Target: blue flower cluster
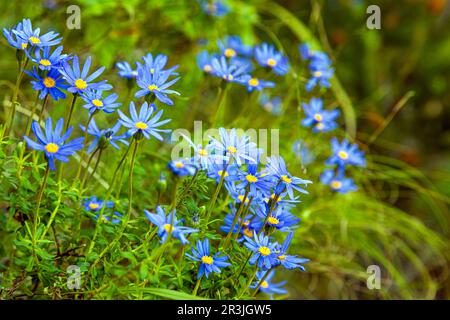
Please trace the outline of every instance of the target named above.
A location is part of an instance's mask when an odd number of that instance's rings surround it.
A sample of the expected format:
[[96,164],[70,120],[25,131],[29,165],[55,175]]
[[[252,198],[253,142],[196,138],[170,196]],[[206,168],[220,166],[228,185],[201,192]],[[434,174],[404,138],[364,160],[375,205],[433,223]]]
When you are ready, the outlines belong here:
[[308,44],[301,44],[299,47],[300,54],[303,60],[309,61],[308,68],[310,72],[310,78],[306,85],[306,90],[310,91],[317,86],[325,88],[329,88],[331,86],[329,80],[334,75],[334,70],[331,66],[331,61],[327,54],[323,52],[319,51],[313,51]]

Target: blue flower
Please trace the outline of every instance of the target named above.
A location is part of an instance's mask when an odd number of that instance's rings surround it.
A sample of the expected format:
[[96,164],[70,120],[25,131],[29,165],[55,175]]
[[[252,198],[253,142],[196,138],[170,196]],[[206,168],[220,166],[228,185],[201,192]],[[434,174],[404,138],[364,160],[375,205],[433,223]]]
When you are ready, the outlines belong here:
[[238,177],[240,178],[240,182],[237,186],[238,189],[244,189],[249,188],[249,194],[256,195],[259,191],[265,194],[269,193],[274,183],[273,177],[269,174],[264,173],[262,172],[258,172],[259,161],[255,163],[251,163],[247,164],[247,170],[240,169],[238,173]]
[[[112,214],[106,214],[102,215],[102,218],[103,222],[110,222],[113,224],[118,224],[122,221],[123,215],[117,212],[113,212]],[[100,216],[100,214],[98,214],[93,218],[96,220],[98,220]]]
[[66,132],[62,134],[64,120],[63,118],[59,119],[54,130],[53,131],[52,120],[49,116],[45,122],[45,135],[42,131],[37,121],[33,121],[32,125],[32,129],[38,141],[36,142],[25,136],[23,136],[30,148],[40,151],[44,151],[46,157],[47,157],[49,166],[51,170],[56,170],[54,161],[55,159],[64,162],[68,162],[71,155],[75,154],[75,152],[83,148],[83,138],[77,138],[69,142],[65,142],[70,136],[73,129],[71,125]]
[[36,48],[35,52],[33,57],[27,50],[26,52],[31,61],[37,64],[39,69],[44,70],[50,70],[53,68],[60,68],[63,62],[68,60],[69,56],[66,54],[61,54],[64,46],[58,46],[51,54],[50,47],[46,47],[42,48]]
[[250,57],[253,53],[253,49],[252,46],[244,45],[240,37],[238,36],[228,36],[223,39],[218,41],[218,46],[222,54],[227,58],[233,58],[239,55]]
[[201,144],[196,145],[189,137],[182,133],[179,134],[189,143],[189,145],[193,148],[194,154],[191,160],[192,163],[198,165],[200,169],[204,170],[208,168],[211,163],[222,163],[227,159],[223,155],[215,154],[213,148],[213,144],[210,143],[205,146]]
[[85,199],[83,203],[85,210],[95,212],[99,211],[104,206],[107,208],[111,208],[115,206],[113,201],[106,201],[101,200],[94,196],[90,197]]
[[226,156],[231,159],[232,159],[240,166],[242,162],[249,161],[254,161],[257,155],[257,151],[256,144],[250,141],[250,138],[246,135],[238,137],[236,129],[232,128],[229,132],[224,128],[219,128],[219,140],[212,138],[211,142],[214,146],[216,153]]
[[196,172],[198,170],[195,164],[194,164],[189,161],[183,159],[179,159],[177,160],[173,160],[168,163],[168,168],[175,174],[179,176],[185,176],[190,175],[188,176],[193,176]]
[[259,99],[259,104],[267,111],[275,115],[280,115],[282,111],[281,106],[282,108],[282,101],[280,97],[275,97],[271,98],[270,95],[265,92],[262,92]]
[[275,83],[268,81],[263,80],[253,77],[249,75],[245,75],[240,78],[238,82],[246,86],[247,86],[247,90],[248,92],[252,92],[253,90],[260,91],[264,89],[265,88],[273,88],[275,85]]
[[276,264],[275,258],[276,256],[276,248],[277,244],[270,242],[269,237],[264,235],[264,233],[258,234],[254,233],[254,237],[252,238],[244,236],[245,240],[244,244],[253,254],[249,260],[249,264],[253,265],[257,264],[258,268],[265,269],[265,270],[269,269]]
[[335,120],[340,114],[339,110],[336,109],[331,111],[323,110],[323,101],[319,98],[312,98],[308,104],[302,102],[302,106],[306,114],[306,118],[301,121],[302,125],[307,127],[314,126],[313,132],[327,132],[333,130],[338,127]]
[[307,194],[308,192],[299,185],[305,186],[310,183],[312,183],[312,181],[299,178],[291,175],[287,170],[286,165],[284,160],[281,156],[279,157],[273,156],[267,158],[267,164],[266,168],[264,172],[268,174],[272,175],[278,180],[281,185],[284,185],[285,189],[289,195],[291,199],[295,196],[292,195],[294,190]]
[[292,150],[296,156],[304,166],[308,165],[314,161],[315,160],[315,156],[314,155],[306,145],[300,140],[296,140],[293,144],[292,146]]
[[161,110],[152,117],[154,111],[156,111],[156,106],[153,104],[148,105],[147,101],[143,103],[138,116],[135,106],[133,102],[131,102],[129,107],[131,118],[129,118],[123,113],[119,109],[118,111],[122,125],[129,128],[127,132],[129,136],[133,136],[138,132],[143,134],[145,138],[150,139],[150,136],[154,136],[154,137],[162,142],[163,138],[158,132],[170,132],[170,129],[159,129],[159,127],[171,121],[170,119],[159,121],[162,115],[163,111]]
[[153,69],[153,73],[146,64],[143,65],[137,62],[137,73],[138,71],[137,82],[138,86],[143,89],[136,92],[135,97],[139,98],[149,94],[153,94],[158,100],[165,104],[169,105],[173,105],[173,101],[166,95],[173,94],[180,95],[180,93],[176,91],[169,89],[167,89],[181,78],[178,77],[169,81],[168,82],[168,78],[173,75],[172,71],[170,70],[157,71],[156,69]]
[[193,254],[186,253],[186,256],[195,261],[201,262],[197,276],[197,279],[201,278],[204,274],[208,278],[210,273],[221,273],[220,268],[224,268],[231,265],[231,264],[227,262],[228,258],[226,255],[221,256],[220,251],[213,255],[211,253],[209,240],[205,239],[204,241],[198,240],[196,244],[196,249],[192,247],[191,253]]
[[309,262],[311,260],[304,258],[300,258],[295,255],[291,255],[287,254],[287,251],[289,247],[293,237],[293,232],[290,232],[287,236],[285,240],[282,245],[277,248],[277,254],[276,261],[280,264],[287,269],[299,269],[305,272],[305,268],[302,264]]
[[3,33],[9,45],[19,50],[23,50],[27,49],[28,45],[28,40],[23,40],[22,38],[18,37],[16,33],[18,32],[22,32],[23,28],[23,24],[24,23],[20,22],[18,24],[11,29],[3,28]]
[[98,111],[102,111],[109,114],[114,112],[122,104],[114,102],[118,99],[118,94],[112,94],[104,98],[102,96],[102,91],[89,89],[84,91],[80,97],[87,103],[82,106],[87,109],[88,109],[90,114]]
[[119,69],[118,75],[121,77],[128,79],[132,79],[137,77],[137,70],[133,70],[131,66],[128,62],[124,61],[122,61],[116,63],[116,68]]
[[207,14],[212,16],[219,17],[226,15],[230,10],[222,1],[218,0],[211,0],[213,1],[207,0],[200,0],[200,4],[203,11]]
[[353,179],[345,177],[343,171],[338,172],[335,176],[335,171],[331,169],[329,170],[325,170],[322,174],[320,178],[321,182],[326,185],[330,186],[333,191],[338,192],[343,194],[357,190],[357,186],[354,183]]
[[[106,148],[107,145],[110,144],[116,149],[120,149],[116,142],[116,140],[128,146],[129,142],[125,140],[126,136],[122,135],[115,136],[121,127],[121,123],[118,122],[111,128],[100,130],[97,126],[94,118],[92,118],[89,125],[87,132],[94,137],[93,141],[91,143],[88,148],[88,154],[98,147],[102,148]],[[80,125],[81,130],[86,131],[85,127]]]
[[164,68],[167,64],[168,58],[166,55],[160,54],[158,54],[154,59],[152,54],[148,53],[147,55],[143,57],[143,59],[145,63],[145,67],[149,70],[151,74],[156,74],[162,72],[162,71],[170,73],[172,75],[177,75],[177,73],[172,72],[177,69],[179,65],[176,65],[168,69],[164,70]]
[[45,76],[41,76],[34,66],[31,72],[27,71],[24,72],[37,80],[35,81],[31,81],[34,90],[40,91],[39,98],[44,99],[49,93],[56,102],[59,98],[66,99],[66,94],[60,90],[66,90],[68,87],[65,82],[61,77],[61,75],[57,69],[53,69],[48,72]]
[[314,54],[309,65],[309,69],[311,74],[311,77],[307,83],[305,87],[307,91],[311,91],[316,85],[320,85],[321,87],[328,88],[331,86],[329,79],[334,75],[334,70],[331,66],[331,62],[326,54],[321,52],[319,53],[314,53]]
[[[238,232],[239,225],[240,225],[242,221],[242,226],[239,232],[239,233],[250,238],[252,238],[254,234],[255,229],[253,227],[252,223],[253,216],[251,215],[245,215],[243,222],[241,217],[239,217],[237,222],[233,227],[232,233],[234,234]],[[233,223],[235,212],[236,214],[236,208],[233,208],[230,215],[229,213],[225,216],[224,223],[225,224],[220,227],[220,230],[226,233],[229,233],[231,229],[231,224]],[[241,241],[241,238],[240,240],[237,241]]]
[[[275,274],[275,270],[271,270],[266,278],[261,284],[259,291],[260,291],[266,294],[270,295],[271,299],[273,299],[273,294],[279,294],[281,295],[286,294],[289,292],[285,289],[280,287],[285,285],[288,281],[283,281],[279,283],[272,283],[271,280]],[[255,283],[250,286],[250,288],[255,289],[259,284],[259,283],[263,278],[266,272],[262,271],[258,271],[256,275],[257,279]]]
[[177,219],[176,214],[176,210],[174,210],[170,213],[167,216],[165,212],[159,205],[156,209],[156,213],[152,213],[146,210],[144,212],[149,221],[158,227],[158,236],[161,237],[161,243],[164,243],[167,239],[171,232],[173,238],[179,239],[182,244],[186,244],[190,242],[186,239],[186,235],[197,232],[199,230],[179,225],[184,221]]
[[208,178],[214,179],[218,185],[218,182],[219,184],[221,178],[224,171],[225,170],[224,176],[224,180],[226,183],[229,182],[233,181],[238,180],[237,173],[237,166],[233,164],[229,165],[225,163],[210,162],[208,165],[206,173]]
[[362,166],[363,168],[366,164],[364,154],[359,148],[357,144],[352,144],[345,138],[340,144],[336,138],[332,138],[331,142],[332,146],[332,150],[333,154],[326,162],[327,165],[337,165],[341,167],[348,165]]
[[298,46],[300,54],[300,55],[303,60],[308,60],[312,58],[313,54],[313,53],[309,45],[310,44],[305,43]]
[[268,67],[272,69],[275,73],[279,75],[283,75],[287,73],[289,68],[288,58],[281,53],[275,50],[274,46],[264,43],[263,44],[255,48],[255,58],[260,65],[264,67]]
[[40,28],[35,29],[33,30],[31,22],[29,19],[23,19],[22,24],[22,29],[20,30],[16,28],[11,31],[18,37],[27,42],[33,46],[42,47],[55,45],[61,42],[62,38],[57,38],[59,34],[52,31],[44,34],[40,36]]
[[262,208],[262,206],[256,210],[257,216],[258,214],[259,219],[255,220],[252,226],[259,231],[262,227],[265,220],[266,220],[265,226],[272,227],[284,232],[288,232],[292,229],[291,227],[295,225],[301,220],[293,215],[283,207],[279,206],[271,212],[268,218],[267,213],[269,212],[268,208]]
[[222,56],[223,57],[217,58],[213,58],[211,64],[212,62],[212,74],[216,76],[221,78],[227,82],[240,82],[240,77],[247,73],[250,67],[247,65],[238,64],[232,61],[227,62],[226,58]]
[[104,71],[105,67],[101,67],[94,72],[90,75],[88,75],[91,64],[91,57],[89,56],[86,60],[83,66],[82,70],[80,70],[80,66],[78,56],[75,55],[72,60],[72,66],[66,61],[62,64],[62,68],[58,70],[63,76],[69,85],[68,91],[75,94],[76,93],[80,94],[89,89],[94,89],[103,91],[106,90],[110,90],[113,86],[106,84],[106,80],[96,83],[92,82]]
[[216,58],[217,60],[217,56],[216,54],[212,54],[210,55],[206,50],[199,52],[197,56],[197,64],[200,69],[204,72],[208,74],[214,73],[213,69],[212,64],[212,59]]

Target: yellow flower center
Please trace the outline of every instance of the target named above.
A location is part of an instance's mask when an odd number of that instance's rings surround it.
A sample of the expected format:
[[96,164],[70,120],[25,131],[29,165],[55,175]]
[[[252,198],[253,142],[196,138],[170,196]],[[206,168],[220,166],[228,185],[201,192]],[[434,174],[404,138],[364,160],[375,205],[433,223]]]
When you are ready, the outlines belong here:
[[278,62],[274,59],[270,58],[267,60],[267,65],[269,65],[271,67],[275,67],[277,63]]
[[207,64],[205,66],[204,64],[203,71],[206,72],[211,72],[212,70],[212,69],[211,65]]
[[313,76],[318,77],[322,76],[322,72],[318,71],[314,71],[316,72],[313,72]]
[[198,154],[201,156],[208,156],[208,152],[204,149],[200,149],[199,151],[198,149]]
[[87,85],[87,83],[82,79],[77,79],[75,82],[75,87],[78,89],[82,90],[86,89]]
[[231,48],[227,48],[224,52],[224,55],[228,58],[230,58],[236,56],[236,52],[235,50]]
[[233,146],[229,146],[227,149],[228,152],[233,153],[233,154],[237,152],[237,149]]
[[38,62],[42,65],[45,66],[50,66],[51,64],[51,62],[47,59],[42,59]]
[[282,261],[283,261],[287,258],[286,257],[285,255],[281,255],[277,257],[279,258],[278,259]]
[[173,230],[173,226],[170,224],[164,224],[163,227],[167,233],[171,233]]
[[267,221],[272,225],[277,225],[279,224],[279,220],[277,218],[270,216]]
[[217,172],[220,177],[222,177],[222,174],[224,174],[224,177],[230,176],[229,175],[227,171],[225,171],[225,174],[223,170],[220,170]]
[[249,85],[253,87],[257,87],[259,84],[259,80],[256,78],[251,78],[248,82]]
[[53,78],[47,77],[45,79],[44,77],[43,83],[46,88],[51,88],[55,87],[55,80]]
[[282,175],[281,178],[282,181],[288,184],[290,184],[292,181],[293,180],[286,175]]
[[340,181],[334,180],[331,183],[331,187],[334,189],[340,189],[342,185],[342,183]]
[[149,127],[148,126],[146,123],[142,122],[137,122],[135,125],[136,128],[141,130],[145,130]]
[[248,182],[251,183],[255,183],[259,180],[258,179],[256,176],[249,174],[247,175],[245,176],[247,177],[245,177]]
[[261,284],[260,286],[263,288],[268,288],[268,283],[265,279]]
[[183,168],[184,166],[184,164],[183,163],[178,161],[179,162],[175,162],[174,166],[177,168]]
[[227,75],[229,76],[225,75],[223,77],[224,79],[230,81],[232,81],[234,79],[233,75],[229,74]]
[[[244,195],[238,195],[238,199],[240,202],[244,201]],[[249,201],[249,200],[247,197],[245,200],[245,203],[248,203]]]
[[102,101],[98,99],[94,99],[93,101],[92,99],[92,104],[97,107],[103,107],[103,103]]
[[58,152],[59,148],[60,147],[56,144],[54,143],[50,143],[45,146],[45,150],[50,153],[54,153]]
[[154,84],[148,86],[148,90],[152,91],[156,90],[157,91],[159,90],[158,86]]
[[151,68],[150,71],[152,74],[155,72],[154,68]]
[[344,151],[339,151],[338,153],[339,159],[340,157],[343,161],[344,160],[348,159],[348,153]]
[[254,236],[253,235],[253,231],[249,230],[251,229],[245,228],[243,232],[245,236],[250,237]]
[[322,121],[323,118],[321,114],[317,113],[314,115],[314,119],[319,122]]
[[90,209],[94,210],[98,208],[99,208],[99,204],[97,203],[90,203],[89,206]]
[[33,36],[29,38],[29,41],[33,44],[39,44],[41,42],[39,38]]
[[271,252],[269,248],[264,246],[262,246],[258,248],[259,252],[262,256],[266,256],[270,255]]
[[[271,199],[274,200],[276,196],[274,193],[272,194],[271,195]],[[281,201],[281,196],[278,196],[277,198],[277,202]]]
[[202,262],[202,263],[210,265],[213,264],[213,258],[210,256],[202,256],[201,260]]
[[22,45],[21,46],[23,50],[27,48],[28,44],[29,43],[22,43]]

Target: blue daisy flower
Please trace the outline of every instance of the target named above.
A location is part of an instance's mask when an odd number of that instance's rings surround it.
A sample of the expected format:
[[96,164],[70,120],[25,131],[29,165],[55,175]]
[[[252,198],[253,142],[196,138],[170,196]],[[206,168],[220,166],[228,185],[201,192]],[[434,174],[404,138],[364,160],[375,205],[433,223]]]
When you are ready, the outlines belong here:
[[236,63],[232,61],[227,62],[225,57],[221,56],[220,58],[213,58],[211,62],[212,64],[212,74],[216,76],[221,78],[227,82],[239,82],[241,77],[246,74],[249,70],[249,66]]
[[290,232],[286,237],[286,238],[282,245],[277,248],[277,254],[276,261],[285,268],[290,270],[293,269],[299,269],[305,272],[305,268],[302,264],[309,262],[311,260],[304,258],[300,258],[295,255],[291,255],[287,254],[288,249],[293,238],[293,232]]
[[264,208],[263,209],[261,205],[256,211],[257,215],[260,218],[255,220],[253,223],[253,228],[259,230],[262,228],[264,220],[266,222],[265,226],[272,227],[283,232],[287,232],[291,230],[293,226],[294,226],[300,222],[300,219],[291,214],[286,208],[282,206],[278,206],[275,210],[274,209],[267,218],[267,213],[269,212],[268,207]]
[[197,64],[200,69],[204,72],[208,74],[210,74],[214,72],[212,65],[212,61],[215,57],[217,60],[218,56],[216,54],[212,54],[210,55],[205,49],[197,54]]
[[[239,227],[242,222],[242,226],[239,232],[239,233],[250,238],[252,238],[254,234],[255,229],[253,228],[252,223],[253,215],[246,215],[243,219],[239,217],[237,222],[233,227],[232,233],[234,234],[238,232]],[[227,234],[230,232],[232,223],[233,223],[235,212],[236,214],[236,208],[233,208],[231,212],[231,213],[226,215],[223,221],[224,224],[220,227],[220,230]],[[241,242],[241,239],[237,240]]]
[[185,255],[192,260],[200,262],[199,270],[197,275],[197,279],[201,278],[204,274],[208,278],[210,273],[221,273],[220,269],[232,265],[226,261],[229,259],[226,255],[221,255],[220,251],[212,255],[211,253],[209,239],[202,240],[204,241],[198,240],[196,243],[196,248],[192,248],[191,251],[192,254],[186,253]]
[[315,53],[309,65],[309,68],[311,76],[305,87],[307,91],[311,91],[314,87],[318,85],[324,88],[329,88],[331,85],[329,79],[333,77],[334,73],[334,69],[330,65],[331,62],[328,58],[325,53]]
[[59,46],[52,52],[50,52],[50,47],[38,48],[34,51],[34,57],[27,51],[26,52],[31,61],[37,64],[39,69],[44,70],[50,70],[53,68],[60,68],[63,62],[68,60],[70,57],[66,54],[62,54],[63,46]]
[[250,57],[253,53],[253,47],[248,45],[243,44],[242,39],[238,36],[228,36],[221,40],[218,41],[218,45],[219,49],[223,56],[227,58],[233,58],[239,55]]
[[277,116],[281,114],[282,110],[282,101],[281,97],[275,97],[271,98],[270,95],[265,92],[262,92],[259,99],[259,104],[267,111]]
[[106,208],[110,208],[114,207],[114,201],[106,201],[99,199],[94,196],[90,196],[92,197],[85,198],[83,202],[83,206],[86,211],[90,211],[95,212],[99,211],[104,205]]
[[23,23],[19,22],[17,25],[10,29],[4,28],[3,29],[3,34],[7,41],[10,46],[19,50],[23,50],[27,49],[28,45],[28,40],[24,40],[16,35],[18,33],[23,31]]
[[[218,185],[219,181],[220,182],[222,175],[223,174],[224,174],[224,179],[225,183],[238,180],[237,173],[237,166],[232,164],[230,165],[227,164],[222,162],[216,163],[218,162],[210,162],[208,165],[206,173],[208,178],[214,179]],[[225,173],[222,172],[224,172],[225,169]]]
[[133,70],[131,66],[128,62],[124,61],[122,61],[116,63],[116,68],[119,69],[118,75],[123,78],[130,79],[136,78],[137,76],[137,70]]
[[208,143],[205,147],[201,144],[196,144],[186,135],[180,132],[180,134],[189,144],[193,148],[194,154],[192,158],[191,157],[191,162],[199,166],[200,169],[205,170],[208,168],[211,163],[223,163],[226,158],[222,155],[214,153],[214,147],[212,143]]
[[291,199],[295,198],[294,197],[293,192],[295,190],[302,193],[307,194],[308,192],[299,185],[305,186],[310,183],[312,183],[312,181],[299,178],[292,175],[287,171],[286,165],[284,159],[280,156],[278,157],[274,156],[267,158],[267,165],[265,169],[264,173],[271,175],[278,180],[280,185],[285,187],[285,189]]
[[258,268],[262,269],[267,270],[276,264],[275,257],[276,259],[276,249],[277,243],[272,243],[267,235],[266,237],[263,232],[259,236],[255,231],[253,239],[244,235],[245,240],[244,245],[253,253],[249,261],[250,264],[253,265],[257,264]]
[[119,98],[117,94],[111,94],[104,98],[103,97],[103,91],[91,89],[85,91],[81,94],[81,98],[87,103],[82,106],[87,109],[88,109],[90,114],[95,112],[102,111],[108,114],[112,113],[117,110],[117,108],[122,104],[115,101]]
[[167,55],[161,54],[156,55],[154,59],[152,54],[148,53],[146,56],[142,57],[145,63],[145,67],[149,70],[151,74],[156,74],[162,72],[162,71],[170,73],[172,75],[177,75],[177,73],[172,72],[177,69],[179,65],[176,65],[168,69],[164,70],[164,68],[166,65],[168,61],[168,59]]
[[[111,128],[100,130],[97,126],[94,118],[92,118],[90,122],[87,130],[88,134],[92,135],[94,138],[88,147],[87,152],[90,153],[95,150],[98,146],[101,148],[106,148],[108,144],[111,144],[114,148],[119,150],[120,148],[116,142],[120,142],[126,145],[130,145],[126,139],[126,135],[116,135],[118,131],[119,131],[122,123],[118,122]],[[86,128],[80,124],[81,131],[86,131]]]
[[343,167],[347,165],[352,165],[364,167],[366,164],[365,158],[363,152],[359,150],[358,144],[352,144],[345,138],[340,144],[336,138],[332,138],[331,141],[333,154],[330,158],[326,160],[326,165],[337,165]]
[[59,98],[66,99],[66,94],[60,90],[67,90],[68,86],[63,79],[61,75],[57,69],[53,69],[47,72],[45,76],[41,76],[37,69],[34,66],[31,72],[25,70],[25,72],[37,81],[31,81],[34,90],[40,91],[39,98],[43,99],[49,94],[56,102]]
[[102,91],[108,90],[112,89],[112,85],[106,84],[106,80],[95,83],[91,82],[101,75],[105,68],[106,67],[101,67],[94,72],[90,75],[88,75],[91,64],[91,57],[89,56],[86,60],[83,66],[82,70],[80,70],[80,66],[78,56],[75,55],[72,60],[72,66],[66,61],[62,64],[62,68],[59,71],[67,82],[69,84],[68,91],[75,94],[75,93],[80,94],[89,89],[94,89]]
[[173,105],[173,101],[168,97],[168,94],[180,95],[180,93],[176,91],[169,89],[168,88],[178,81],[180,77],[175,78],[169,81],[168,78],[173,75],[172,71],[166,70],[156,72],[156,70],[152,73],[145,63],[144,65],[137,63],[137,70],[138,74],[137,79],[137,83],[141,90],[137,91],[135,95],[136,99],[147,95],[152,94],[160,101],[165,104],[169,105]]
[[[288,293],[289,292],[285,289],[280,287],[285,285],[288,281],[284,281],[277,283],[272,283],[271,281],[275,274],[275,270],[271,270],[273,271],[270,271],[267,277],[262,282],[260,286],[259,291],[269,295],[271,299],[273,299],[273,295],[276,294],[283,295]],[[259,284],[264,277],[266,272],[264,271],[258,271],[256,275],[257,280],[256,281],[256,282],[251,285],[250,288],[255,289]]]
[[255,58],[260,65],[264,67],[268,67],[272,69],[275,73],[279,75],[283,75],[287,73],[290,67],[288,62],[288,58],[274,48],[275,47],[264,42],[263,44],[255,48]]
[[71,125],[66,132],[62,133],[64,121],[63,118],[59,119],[54,130],[53,129],[52,120],[50,117],[45,120],[45,135],[42,131],[38,123],[34,120],[31,127],[37,139],[37,143],[24,135],[25,142],[33,149],[44,152],[49,164],[50,170],[56,170],[54,159],[64,162],[68,162],[69,158],[68,157],[73,155],[77,151],[83,149],[83,137],[77,138],[69,142],[65,142],[71,135],[73,128]]
[[44,34],[40,36],[40,27],[33,30],[31,22],[29,19],[23,19],[22,24],[22,30],[14,29],[12,31],[13,33],[24,41],[28,42],[31,46],[42,47],[57,45],[61,42],[62,38],[57,38],[59,34],[52,31]]
[[170,213],[166,215],[166,214],[162,207],[158,206],[156,209],[156,213],[152,213],[146,210],[143,211],[150,222],[157,226],[158,230],[158,236],[161,237],[161,243],[164,243],[167,239],[170,233],[183,244],[186,244],[190,242],[186,239],[186,235],[197,232],[199,230],[179,225],[184,221],[182,220],[178,220],[176,216],[176,210],[174,210]]
[[179,160],[173,160],[168,163],[168,167],[175,175],[180,176],[192,176],[196,173],[198,169],[196,165],[194,164],[189,160],[181,159],[177,159]]
[[313,132],[326,132],[331,131],[338,127],[338,126],[335,120],[340,114],[339,110],[335,109],[335,110],[328,111],[323,109],[323,103],[322,99],[318,98],[312,98],[309,103],[302,103],[303,109],[306,115],[306,118],[302,120],[301,124],[307,127],[314,126]]
[[211,141],[217,154],[225,155],[229,159],[233,159],[236,164],[240,166],[243,162],[248,161],[254,161],[258,153],[255,143],[250,141],[250,137],[246,135],[242,135],[241,137],[238,137],[236,129],[232,129],[228,131],[224,128],[219,128],[219,140],[211,136]]
[[157,107],[153,104],[148,105],[145,101],[141,106],[139,114],[136,111],[134,103],[130,102],[129,110],[130,112],[131,118],[129,118],[122,112],[118,110],[120,121],[124,127],[129,128],[127,132],[129,136],[133,136],[138,132],[143,134],[146,139],[150,139],[150,136],[154,136],[157,140],[163,141],[163,137],[158,132],[170,132],[170,129],[163,129],[157,128],[171,121],[170,119],[159,121],[162,115],[163,111],[162,109],[154,115],[153,114]]
[[269,193],[271,189],[274,185],[274,180],[272,175],[262,172],[258,172],[259,162],[247,164],[247,170],[240,169],[238,173],[238,177],[240,178],[240,182],[237,186],[238,189],[244,189],[249,188],[249,194],[253,196],[258,194],[258,191],[264,194]]
[[335,174],[334,170],[330,169],[324,171],[321,176],[320,179],[322,183],[329,186],[333,191],[344,194],[350,192],[355,191],[358,189],[354,182],[352,178],[346,178],[343,171],[339,172]]
[[272,82],[259,79],[250,75],[245,75],[240,78],[238,82],[246,86],[248,92],[251,92],[255,90],[257,91],[261,91],[265,88],[272,88],[276,85]]
[[[107,223],[110,222],[115,225],[121,223],[123,216],[123,215],[118,212],[114,212],[110,214],[105,214],[101,215],[103,222]],[[100,214],[98,214],[93,218],[96,220],[97,220],[100,218]]]

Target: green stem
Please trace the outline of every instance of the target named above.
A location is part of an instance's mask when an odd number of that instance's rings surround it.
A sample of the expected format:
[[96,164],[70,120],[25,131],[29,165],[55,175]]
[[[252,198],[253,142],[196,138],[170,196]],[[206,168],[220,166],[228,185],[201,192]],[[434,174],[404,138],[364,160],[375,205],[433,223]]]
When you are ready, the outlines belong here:
[[236,233],[233,239],[236,241],[239,235],[240,235],[240,231],[242,228],[245,221],[245,217],[249,211],[250,209],[251,204],[253,200],[253,196],[252,195],[249,199],[249,201],[245,208],[243,212],[241,221],[240,222]]
[[202,275],[199,279],[198,277],[196,284],[192,293],[193,296],[196,296],[200,285],[201,281],[203,277]]
[[228,246],[229,242],[234,226],[237,222],[242,211],[245,206],[245,203],[247,199],[250,189],[247,187],[243,198],[240,204],[238,209],[235,214],[229,231],[224,241],[223,249],[225,250]]
[[[83,176],[80,186],[80,195],[81,197],[83,193],[83,189],[87,179],[89,172],[89,168],[94,156],[95,156],[96,153],[99,152],[99,156],[98,157],[95,165],[93,170],[91,174],[94,174],[95,170],[97,167],[101,156],[102,150],[98,146],[92,153],[89,158],[86,167],[86,169]],[[90,174],[89,177],[91,176]]]
[[46,170],[44,176],[37,198],[37,203],[35,212],[34,217],[34,227],[33,225],[34,231],[33,236],[34,240],[35,240],[37,228],[37,224],[39,223],[39,211],[43,194],[44,190],[46,186],[50,170],[50,166],[47,162]]
[[257,293],[259,289],[264,282],[266,278],[267,278],[269,274],[272,269],[268,269],[270,270],[267,270],[263,277],[262,277],[254,291],[251,296],[254,297]]
[[224,102],[226,99],[226,94],[228,90],[228,87],[226,81],[220,88],[219,86],[219,90],[217,102],[217,107],[211,121],[211,127],[213,128],[216,126],[217,118],[222,108],[221,108],[224,103]]
[[245,286],[240,292],[237,297],[237,299],[239,299],[241,298],[244,293],[245,295],[245,293],[252,283],[256,275],[258,268],[257,263],[255,263],[255,266],[254,271],[252,275],[249,279],[249,280]]
[[5,135],[8,136],[13,125],[16,111],[16,106],[20,85],[23,78],[25,68],[28,63],[29,59],[27,56],[26,59],[23,65],[24,66],[18,65],[20,66],[19,70],[20,70],[17,77],[15,86],[12,99],[12,108],[9,120],[7,126],[6,125]]
[[39,114],[38,119],[38,123],[40,123],[42,119],[46,105],[48,101],[49,95],[50,94],[47,94],[44,99],[44,101]]
[[66,122],[65,131],[67,131],[70,125],[71,119],[73,114],[75,103],[77,99],[78,95],[79,94],[75,93],[74,92],[71,104],[69,111],[69,113]]
[[225,177],[227,172],[227,169],[229,164],[226,164],[221,174],[220,180],[211,199],[210,205],[207,212],[206,217],[206,225],[208,224],[211,214],[215,204],[220,191],[224,182]]
[[[82,152],[80,156],[80,161],[79,163],[77,172],[76,177],[74,180],[74,184],[77,181],[80,176],[82,168],[83,159],[85,158],[86,154],[86,150],[88,134],[88,129],[89,125],[93,118],[96,112],[92,112],[89,116],[85,127],[85,130],[83,138],[83,147]],[[88,167],[87,165],[86,169],[86,171]]]

